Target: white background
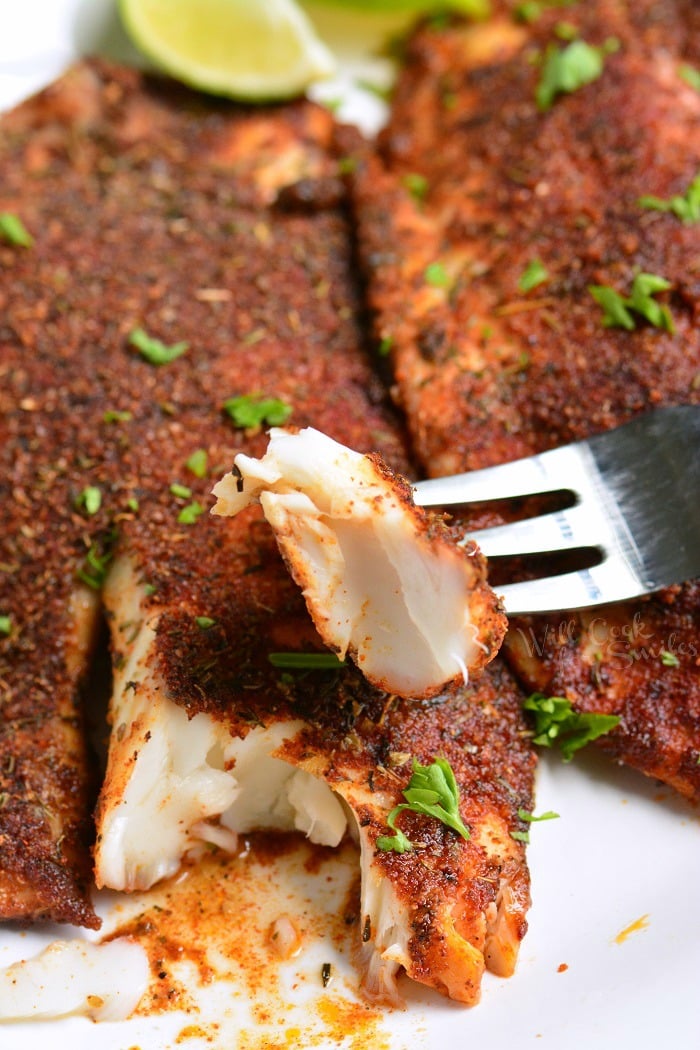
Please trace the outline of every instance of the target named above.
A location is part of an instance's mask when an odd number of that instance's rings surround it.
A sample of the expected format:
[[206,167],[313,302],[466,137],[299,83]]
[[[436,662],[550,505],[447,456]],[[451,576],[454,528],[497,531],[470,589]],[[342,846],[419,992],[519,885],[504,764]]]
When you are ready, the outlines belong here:
[[[532,826],[529,853],[533,886],[533,907],[517,973],[508,981],[486,976],[481,1005],[469,1011],[417,989],[404,1012],[390,1012],[386,1025],[394,1049],[487,1046],[491,1050],[516,1050],[526,1047],[560,1050],[656,1050],[660,1047],[697,1045],[699,1027],[697,987],[700,976],[700,842],[698,814],[666,790],[608,762],[593,751],[564,766],[556,756],[546,755],[539,771],[537,811],[556,810],[561,818]],[[111,0],[0,0],[0,109],[8,107],[56,76],[77,55],[95,50],[128,60],[135,57],[119,28]],[[101,1026],[77,1017],[57,1022],[0,1026],[0,1050],[45,1050],[45,1046],[71,1046],[72,1050],[161,1050],[204,1046],[198,1039],[174,1044],[186,1018],[167,1016]],[[346,97],[342,115],[371,131],[381,119],[381,106],[374,95],[357,87],[358,77],[386,83],[390,70],[386,61],[373,56],[373,45],[396,20],[375,17],[326,16],[320,5],[310,8],[342,61],[338,79],[319,91],[328,98]],[[52,937],[73,932],[53,930],[45,935],[0,928],[0,967],[33,953]],[[228,1009],[221,1037],[221,1047],[236,1047],[236,1020]],[[618,944],[617,934],[644,915],[647,923]]]

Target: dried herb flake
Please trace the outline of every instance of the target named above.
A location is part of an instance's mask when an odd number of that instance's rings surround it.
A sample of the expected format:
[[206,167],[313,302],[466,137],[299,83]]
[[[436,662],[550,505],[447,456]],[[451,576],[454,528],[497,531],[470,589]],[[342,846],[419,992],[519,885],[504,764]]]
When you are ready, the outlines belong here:
[[12,245],[20,247],[31,247],[35,241],[24,225],[19,217],[12,213],[3,211],[0,215],[0,239]]
[[129,334],[129,342],[147,362],[155,366],[161,366],[171,363],[186,352],[189,348],[189,342],[181,341],[171,345],[167,345],[159,339],[151,336],[142,328],[138,327]]

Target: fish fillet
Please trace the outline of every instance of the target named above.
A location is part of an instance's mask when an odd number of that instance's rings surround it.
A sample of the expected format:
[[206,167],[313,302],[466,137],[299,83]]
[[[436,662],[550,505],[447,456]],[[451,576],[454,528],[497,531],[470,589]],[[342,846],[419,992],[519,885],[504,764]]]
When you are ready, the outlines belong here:
[[[278,395],[314,390],[334,368],[344,380],[334,405],[339,414],[358,419],[353,399],[382,398],[379,385],[352,361],[337,365],[335,359],[358,340],[354,301],[337,300],[335,284],[345,279],[347,235],[344,220],[333,208],[309,223],[290,195],[279,241],[272,238],[264,209],[281,186],[315,176],[322,195],[338,193],[323,141],[331,124],[325,111],[305,106],[255,111],[246,117],[171,87],[146,86],[136,72],[86,62],[3,118],[0,136],[0,209],[17,217],[34,240],[29,248],[1,242],[0,399],[0,484],[6,515],[0,543],[0,612],[8,629],[0,638],[2,704],[0,750],[0,914],[7,919],[40,918],[98,925],[89,901],[94,783],[85,742],[80,693],[101,614],[97,591],[116,537],[139,511],[162,534],[164,546],[187,540],[189,529],[175,525],[181,505],[168,486],[192,478],[184,463],[197,446],[187,432],[192,403],[202,419],[203,383],[212,370],[211,345],[226,349],[229,366],[206,393],[207,427],[198,430],[212,463],[229,464],[237,435],[222,413],[222,397],[265,388],[268,359],[283,356],[287,342],[304,341],[305,359],[296,376],[282,378]],[[191,368],[169,375],[145,362],[130,344],[130,332],[139,326],[174,344],[182,334],[192,339]],[[255,263],[267,242],[273,255],[282,239],[288,248],[286,280],[272,303],[268,273]],[[235,362],[239,346],[256,346],[244,374]],[[363,434],[374,424],[381,443],[382,415],[362,419]],[[89,511],[83,501],[87,490],[96,490],[101,505]],[[311,229],[327,252],[308,251]]]
[[[166,83],[97,61],[78,65],[61,81],[7,119],[7,136],[20,159],[10,170],[15,192],[3,199],[34,236],[5,330],[15,347],[23,333],[40,406],[57,399],[41,368],[61,369],[59,389],[81,440],[71,484],[78,550],[67,562],[65,590],[69,595],[76,566],[104,578],[101,597],[110,632],[113,666],[109,757],[98,807],[94,858],[97,883],[124,889],[146,886],[176,870],[183,855],[208,841],[233,850],[237,834],[260,827],[301,830],[315,841],[333,843],[349,832],[362,842],[364,964],[371,993],[391,998],[398,968],[464,1002],[476,1002],[482,969],[511,973],[526,924],[529,882],[518,810],[531,808],[533,760],[514,683],[501,665],[465,688],[412,704],[372,688],[353,670],[286,673],[271,665],[270,651],[318,652],[324,649],[259,511],[226,521],[209,515],[211,483],[229,469],[236,453],[263,455],[266,423],[241,428],[225,405],[262,397],[291,409],[290,426],[315,428],[360,452],[378,451],[393,470],[410,474],[403,434],[363,348],[360,293],[355,281],[344,190],[330,146],[334,127],[328,113],[307,103],[249,110],[207,101]],[[373,848],[410,777],[411,757],[427,762],[445,756],[454,768],[471,837],[466,843],[441,824],[405,815],[416,849],[399,857]],[[135,328],[181,352],[160,367],[146,360],[131,339]],[[41,320],[22,330],[20,302],[41,302]],[[79,498],[90,486],[100,489],[100,506],[93,514]]]
[[[532,25],[516,17],[516,5],[499,4],[494,19],[480,26],[427,24],[409,41],[390,116],[375,156],[359,153],[353,191],[377,346],[390,349],[398,398],[404,408],[417,455],[428,473],[447,474],[516,459],[614,426],[656,406],[700,402],[700,259],[698,225],[666,207],[642,207],[639,198],[688,199],[700,172],[700,95],[678,73],[684,61],[697,61],[697,4],[647,2],[633,5],[596,2],[565,8],[545,5]],[[583,710],[619,714],[620,726],[601,741],[616,757],[696,798],[700,792],[700,643],[697,584],[692,582],[646,601],[597,612],[592,635],[588,614],[525,621],[507,635],[508,657],[527,688],[564,694]],[[608,326],[590,287],[603,286],[628,299],[639,272],[661,277],[670,286],[655,297],[672,322],[658,328],[637,312],[632,329]],[[563,52],[564,16],[567,39],[597,50],[601,75],[540,105],[536,98],[550,54]],[[497,512],[481,524],[497,524]]]
[[[216,609],[217,625],[202,631],[191,614],[156,613],[155,625],[144,618],[140,636],[124,650],[123,677],[116,677],[110,762],[101,798],[95,863],[98,881],[118,889],[142,888],[177,871],[183,855],[208,841],[233,851],[238,837],[251,830],[301,831],[314,842],[335,847],[347,833],[361,846],[361,964],[365,994],[378,1001],[399,1002],[395,979],[400,971],[467,1005],[478,1001],[484,969],[505,976],[512,974],[526,928],[530,896],[523,844],[510,833],[523,831],[522,811],[531,812],[534,758],[523,722],[521,693],[500,660],[468,686],[454,686],[430,700],[405,700],[372,688],[357,669],[279,671],[267,660],[271,647],[318,652],[304,619],[279,603],[278,581],[283,570],[273,540],[258,556],[255,591],[228,595],[228,604]],[[376,839],[388,832],[387,818],[410,780],[412,757],[427,765],[437,756],[449,760],[461,792],[461,814],[471,833],[467,842],[436,821],[405,814],[403,827],[417,846],[402,855],[377,850]],[[138,582],[119,577],[117,567],[105,594],[118,619],[129,616],[125,596],[139,594]],[[266,604],[249,601],[265,590]]]
[[[47,180],[32,180],[33,162],[46,135],[34,134],[34,102],[5,117],[0,128],[0,210],[22,216],[38,237],[37,223],[43,221],[41,253],[3,241],[0,251],[0,493],[4,516],[0,539],[0,612],[7,621],[0,643],[0,917],[10,920],[43,919],[99,926],[89,899],[91,826],[90,814],[96,786],[85,739],[80,691],[99,624],[99,604],[96,593],[76,577],[90,548],[106,525],[100,514],[88,522],[75,503],[88,477],[99,429],[85,426],[90,413],[91,386],[83,367],[79,383],[66,382],[73,319],[67,318],[62,338],[53,342],[50,333],[60,315],[62,290],[69,281],[71,242],[48,197],[41,221],[28,202],[35,193],[46,192]],[[46,130],[55,128],[53,99],[44,98]]]

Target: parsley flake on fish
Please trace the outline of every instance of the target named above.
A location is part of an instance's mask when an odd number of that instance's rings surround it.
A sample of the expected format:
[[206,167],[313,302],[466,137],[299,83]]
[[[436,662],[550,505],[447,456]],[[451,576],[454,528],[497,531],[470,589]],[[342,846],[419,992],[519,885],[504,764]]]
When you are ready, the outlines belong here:
[[515,7],[513,14],[516,21],[528,23],[532,23],[538,20],[547,9],[556,8],[562,8],[572,6],[576,3],[576,0],[525,0]]
[[607,327],[622,327],[630,331],[635,330],[636,323],[632,313],[637,313],[655,327],[673,333],[675,328],[669,308],[657,302],[652,296],[671,288],[671,283],[658,275],[646,273],[638,273],[634,278],[630,295],[625,298],[612,288],[602,285],[589,286],[590,293],[603,310],[603,324]]
[[104,547],[96,543],[90,547],[85,557],[83,564],[77,571],[78,579],[94,590],[100,590],[105,580],[112,557],[111,543],[113,538],[109,537]]
[[99,487],[90,485],[84,488],[75,500],[75,504],[78,509],[83,510],[86,515],[91,516],[95,515],[100,509],[102,502],[102,494]]
[[152,337],[142,327],[136,327],[129,335],[129,344],[137,349],[142,357],[149,363],[156,366],[160,366],[171,363],[186,352],[189,348],[189,342],[181,341],[171,345],[167,345],[159,339]]
[[103,422],[109,424],[113,423],[126,422],[130,421],[132,418],[132,412],[127,410],[106,410],[103,415]]
[[602,47],[593,46],[582,40],[577,39],[562,48],[550,44],[545,54],[540,81],[537,86],[535,96],[538,108],[542,111],[549,110],[560,94],[571,93],[599,78],[604,70],[605,55],[616,48],[615,42],[611,41]]
[[407,802],[398,804],[388,815],[387,822],[390,828],[396,833],[392,836],[379,836],[376,841],[377,848],[382,851],[407,852],[415,847],[408,837],[395,824],[400,813],[407,810],[419,814],[435,818],[458,833],[467,841],[470,837],[470,832],[461,819],[459,811],[459,791],[452,768],[446,760],[438,757],[429,765],[423,766],[414,758],[413,763],[413,773],[407,787],[402,793]]
[[549,272],[539,259],[532,259],[528,264],[519,279],[518,284],[520,291],[526,293],[532,290],[549,279]]
[[279,398],[250,395],[241,395],[225,400],[223,407],[225,412],[231,419],[236,427],[244,429],[251,428],[265,424],[272,426],[279,426],[287,421],[292,412],[292,408]]
[[198,501],[193,501],[182,508],[178,515],[177,521],[180,524],[193,525],[204,512],[204,508]]
[[700,70],[687,63],[683,63],[678,68],[677,72],[683,81],[696,91],[700,92]]
[[185,462],[185,466],[196,478],[205,478],[208,467],[208,455],[206,449],[200,448],[193,452]]
[[170,493],[177,498],[182,499],[189,499],[192,495],[192,490],[187,486],[177,483],[172,483],[169,489]]
[[675,195],[666,200],[652,195],[641,196],[638,200],[639,206],[645,209],[666,212],[670,212],[683,222],[687,224],[700,222],[700,173],[698,173],[692,181],[684,195]]
[[8,212],[2,212],[0,215],[0,239],[15,246],[22,247],[31,247],[35,241],[19,218],[15,214]]
[[[547,811],[539,815],[536,815],[524,809],[520,808],[517,815],[520,820],[526,823],[535,823],[559,818],[559,814],[553,811]],[[510,835],[514,840],[528,844],[530,841],[529,831],[517,831],[510,831]]]
[[535,692],[523,702],[523,708],[532,715],[534,722],[533,744],[550,747],[558,744],[565,762],[570,761],[577,750],[616,727],[620,720],[618,716],[595,713],[574,712],[568,697],[548,697],[541,693]]
[[429,187],[428,181],[423,175],[413,172],[409,172],[402,179],[404,185],[413,199],[417,202],[422,202],[426,198]]
[[428,265],[425,270],[424,275],[426,283],[433,287],[440,288],[448,288],[452,283],[452,279],[443,264],[439,262],[435,262]]

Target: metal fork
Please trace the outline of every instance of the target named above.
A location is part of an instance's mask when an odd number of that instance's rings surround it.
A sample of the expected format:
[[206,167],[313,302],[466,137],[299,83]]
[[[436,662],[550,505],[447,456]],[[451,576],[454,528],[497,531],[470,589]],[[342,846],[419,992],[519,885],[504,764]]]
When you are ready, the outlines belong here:
[[499,587],[508,614],[547,612],[589,607],[634,598],[700,575],[700,406],[686,406],[654,410],[624,425],[591,438],[491,468],[419,482],[415,486],[415,503],[424,506],[448,506],[563,491],[573,494],[576,502],[566,509],[473,533],[473,538],[488,558],[597,548],[602,560],[591,568]]

